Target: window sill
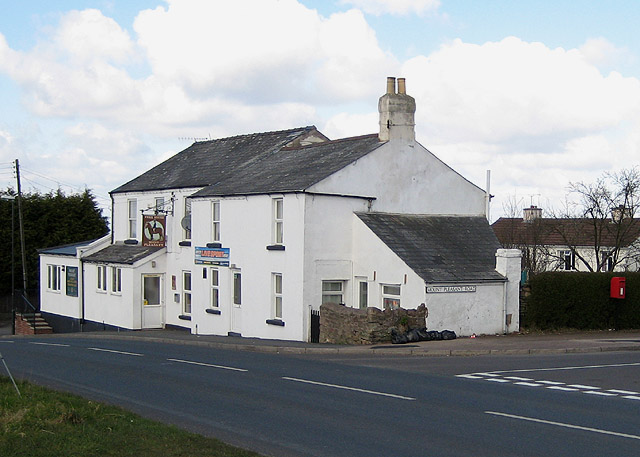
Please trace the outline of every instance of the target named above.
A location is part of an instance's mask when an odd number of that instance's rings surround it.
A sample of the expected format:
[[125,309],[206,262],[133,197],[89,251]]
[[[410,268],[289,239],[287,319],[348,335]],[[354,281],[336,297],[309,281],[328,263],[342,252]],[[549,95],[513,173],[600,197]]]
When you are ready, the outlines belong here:
[[189,315],[182,314],[177,317],[181,320],[191,321],[191,316]]
[[208,308],[208,309],[204,310],[207,312],[205,313],[216,315],[221,315],[221,311],[220,310]]
[[125,241],[124,239],[124,244],[131,245],[136,245],[138,244],[138,240],[136,239],[126,239]]
[[266,248],[267,250],[272,251],[283,251],[285,250],[285,246],[283,245],[275,244],[273,245],[267,245]]
[[178,243],[180,247],[181,246],[186,247],[191,246],[191,241],[182,241]]
[[280,319],[268,319],[267,318],[266,323],[270,325],[280,326],[284,327],[285,326],[285,322]]
[[211,242],[213,243],[208,243],[207,242],[206,247],[211,248],[221,248],[222,246],[223,245],[219,242]]

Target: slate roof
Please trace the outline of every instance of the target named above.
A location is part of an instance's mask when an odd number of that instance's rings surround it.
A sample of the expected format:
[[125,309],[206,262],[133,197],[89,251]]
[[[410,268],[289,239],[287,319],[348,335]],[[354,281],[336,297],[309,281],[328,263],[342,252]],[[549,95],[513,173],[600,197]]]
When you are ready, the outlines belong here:
[[501,246],[485,217],[413,215],[374,213],[356,213],[361,220],[395,253],[427,283],[458,282],[506,281],[505,277],[495,271],[495,253]]
[[288,192],[303,191],[369,153],[381,145],[377,134],[363,136],[323,142],[301,147],[286,147],[263,154],[259,158],[244,163],[213,184],[195,193],[193,197],[209,196],[244,195],[277,192]]
[[90,240],[81,242],[64,245],[46,248],[38,249],[38,254],[53,255],[58,255],[71,256],[75,257],[77,252],[75,248],[86,246],[97,240]]
[[[257,133],[195,143],[186,149],[125,184],[113,190],[112,193],[151,191],[196,187],[203,188],[196,196],[242,195],[275,192],[300,191],[321,180],[373,150],[381,144],[375,135],[330,141],[312,126],[273,132]],[[327,141],[306,146],[300,146],[309,135]]]
[[126,264],[131,265],[140,260],[160,250],[165,249],[164,247],[148,247],[140,245],[116,244],[112,244],[99,251],[92,254],[84,258],[83,261],[94,263],[109,263]]
[[[595,243],[594,227],[592,219],[579,218],[569,219],[539,218],[529,221],[519,218],[500,218],[491,226],[503,246],[570,246],[593,247]],[[623,225],[619,226],[610,220],[601,225],[602,232],[599,240],[601,247],[629,246],[640,237],[640,219],[629,219],[622,220]],[[619,237],[622,242],[615,241]]]

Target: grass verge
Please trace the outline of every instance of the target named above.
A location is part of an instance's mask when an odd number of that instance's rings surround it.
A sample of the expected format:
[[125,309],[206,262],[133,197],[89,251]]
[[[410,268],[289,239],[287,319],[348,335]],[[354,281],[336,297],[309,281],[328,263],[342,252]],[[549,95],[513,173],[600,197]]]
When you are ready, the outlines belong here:
[[18,382],[18,388],[23,396],[19,397],[10,380],[0,376],[0,456],[7,457],[17,456],[44,457],[96,456],[175,457],[179,456],[234,457],[259,457],[259,454],[233,447],[219,441],[140,417],[121,408],[87,400],[80,397],[47,389],[27,382]]

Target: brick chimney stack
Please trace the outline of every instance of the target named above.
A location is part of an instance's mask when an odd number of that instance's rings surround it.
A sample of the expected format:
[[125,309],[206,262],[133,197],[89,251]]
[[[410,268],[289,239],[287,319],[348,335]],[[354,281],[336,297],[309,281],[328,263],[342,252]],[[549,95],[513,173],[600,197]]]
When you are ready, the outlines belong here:
[[380,125],[379,136],[380,141],[387,141],[397,139],[408,141],[415,141],[415,124],[414,117],[416,108],[415,99],[406,94],[406,83],[405,78],[397,78],[397,93],[396,90],[396,77],[387,77],[387,92],[379,100],[378,108],[379,112],[379,121]]

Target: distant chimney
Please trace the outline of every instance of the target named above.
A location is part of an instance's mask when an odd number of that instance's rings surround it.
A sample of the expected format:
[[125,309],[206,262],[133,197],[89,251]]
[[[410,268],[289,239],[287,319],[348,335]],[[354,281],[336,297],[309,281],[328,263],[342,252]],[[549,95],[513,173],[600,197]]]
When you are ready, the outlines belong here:
[[542,209],[537,207],[533,205],[528,208],[523,209],[523,220],[526,222],[530,222],[536,219],[538,219],[542,217]]
[[414,116],[416,108],[415,99],[406,94],[406,83],[405,78],[397,78],[398,86],[396,94],[396,77],[387,77],[387,91],[379,100],[378,104],[380,129],[379,134],[380,141],[385,141],[399,139],[410,141],[415,141],[415,125]]
[[626,207],[623,205],[619,205],[619,206],[613,209],[611,213],[612,213],[612,220],[617,223],[618,223],[624,219],[633,217],[633,210],[630,208]]

